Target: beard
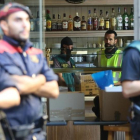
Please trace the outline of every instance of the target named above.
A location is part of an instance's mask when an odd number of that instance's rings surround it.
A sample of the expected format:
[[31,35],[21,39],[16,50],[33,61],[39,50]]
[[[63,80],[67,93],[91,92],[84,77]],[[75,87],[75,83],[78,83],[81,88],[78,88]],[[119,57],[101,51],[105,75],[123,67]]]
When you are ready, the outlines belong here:
[[105,43],[105,48],[107,49],[104,49],[108,52],[112,50],[115,46],[115,44],[111,45],[107,43]]
[[9,26],[9,36],[14,39],[18,41],[19,42],[25,42],[29,39],[26,37],[22,37],[24,36],[20,34],[24,31],[22,30],[18,32],[15,32],[14,29]]

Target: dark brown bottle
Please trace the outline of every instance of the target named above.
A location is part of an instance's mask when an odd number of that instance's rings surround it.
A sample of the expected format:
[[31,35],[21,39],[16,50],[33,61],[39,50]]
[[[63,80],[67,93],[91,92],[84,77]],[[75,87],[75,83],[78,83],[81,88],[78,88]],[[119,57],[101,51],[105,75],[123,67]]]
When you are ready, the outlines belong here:
[[76,12],[76,15],[73,20],[73,30],[76,31],[80,31],[81,29],[81,20],[79,16],[78,17],[78,12]]
[[104,18],[102,14],[102,10],[100,10],[99,25],[99,30],[104,30]]
[[58,31],[62,31],[62,24],[61,17],[58,13],[58,15],[57,28]]
[[85,16],[82,16],[81,26],[81,30],[84,31],[88,30],[87,29],[87,22],[85,20]]
[[57,31],[57,22],[55,18],[55,14],[53,14],[53,16],[51,24],[51,30],[53,31]]

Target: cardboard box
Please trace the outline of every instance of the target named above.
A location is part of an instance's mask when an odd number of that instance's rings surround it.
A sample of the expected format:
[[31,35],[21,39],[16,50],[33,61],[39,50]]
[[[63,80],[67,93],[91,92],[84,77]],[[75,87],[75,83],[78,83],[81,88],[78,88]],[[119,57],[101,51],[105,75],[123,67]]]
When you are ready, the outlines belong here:
[[47,106],[48,110],[47,108],[49,119],[49,121],[55,121],[72,120],[85,120],[85,106],[84,93],[74,92],[76,93],[65,92],[64,93],[60,93],[59,97],[56,99],[48,99],[47,104]]
[[93,80],[90,74],[86,75],[80,75],[79,80],[80,78],[79,82],[80,80],[79,84],[78,81],[75,85],[75,87],[76,91],[80,91],[84,93],[86,95],[93,95],[91,96],[96,95],[100,94],[99,93],[99,89],[96,84]]
[[106,121],[126,121],[128,116],[130,116],[130,115],[129,111],[128,111],[131,104],[132,103],[128,100],[130,99],[125,99],[122,94],[122,92],[105,92],[104,90],[100,90],[99,96],[100,104],[100,112],[101,120]]

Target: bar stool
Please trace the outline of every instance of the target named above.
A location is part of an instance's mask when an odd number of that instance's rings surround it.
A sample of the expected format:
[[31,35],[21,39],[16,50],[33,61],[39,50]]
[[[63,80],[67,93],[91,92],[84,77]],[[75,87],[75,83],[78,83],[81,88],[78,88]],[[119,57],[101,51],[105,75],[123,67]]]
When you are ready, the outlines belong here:
[[104,126],[103,130],[104,129],[106,131],[108,131],[108,140],[113,140],[114,138],[114,132],[118,131],[122,131],[125,132],[125,140],[132,140],[131,129],[130,128],[130,124],[126,124],[124,125],[116,125]]

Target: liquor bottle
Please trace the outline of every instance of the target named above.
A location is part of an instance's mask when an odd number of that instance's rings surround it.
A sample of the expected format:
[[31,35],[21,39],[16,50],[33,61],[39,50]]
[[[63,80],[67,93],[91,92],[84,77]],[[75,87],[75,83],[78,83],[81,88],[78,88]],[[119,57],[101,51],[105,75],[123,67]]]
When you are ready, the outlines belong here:
[[51,31],[51,22],[50,11],[48,9],[46,12],[46,31]]
[[94,9],[93,24],[93,30],[98,30],[98,19],[96,11],[96,9]]
[[73,31],[73,21],[71,15],[69,15],[68,26],[68,31]]
[[62,31],[62,24],[61,17],[58,13],[58,15],[57,28],[58,31]]
[[57,31],[57,22],[55,18],[55,14],[53,14],[53,16],[51,24],[51,30],[53,31]]
[[76,16],[74,17],[73,22],[74,23],[73,26],[74,26],[73,29],[75,31],[80,31],[81,29],[81,20],[78,14],[78,12],[76,12]]
[[87,22],[85,20],[85,16],[82,16],[81,26],[81,30],[84,31],[88,30],[87,29]]
[[89,9],[88,14],[89,12],[87,23],[87,30],[92,30],[92,22],[91,11]]
[[[35,19],[33,18],[32,19],[30,19],[30,31],[35,31],[35,25],[36,27]],[[33,16],[32,14],[32,18]]]
[[131,9],[131,12],[129,16],[129,29],[132,30],[134,29],[134,19],[133,6]]
[[36,31],[39,31],[40,25],[40,23],[39,18],[40,20],[39,15],[39,11],[37,11],[36,24]]
[[128,24],[129,20],[126,8],[124,8],[124,14],[122,15],[123,19],[123,30],[128,30],[129,29]]
[[105,30],[109,30],[110,26],[110,21],[108,11],[106,11],[105,26]]
[[46,21],[45,10],[43,8],[42,15],[43,13],[42,18],[42,20],[43,24],[42,22],[43,31],[46,31]]
[[100,10],[99,23],[99,30],[104,30],[104,18],[102,14],[103,14],[102,10]]
[[68,29],[68,21],[66,19],[66,14],[64,13],[63,15],[62,28],[63,31],[67,31]]
[[115,11],[113,7],[112,10],[112,15],[110,21],[110,29],[112,30],[116,30],[116,20]]
[[118,12],[117,16],[116,20],[117,18],[117,25],[116,23],[117,27],[117,30],[122,30],[123,29],[122,16],[120,13],[120,8],[118,8]]

